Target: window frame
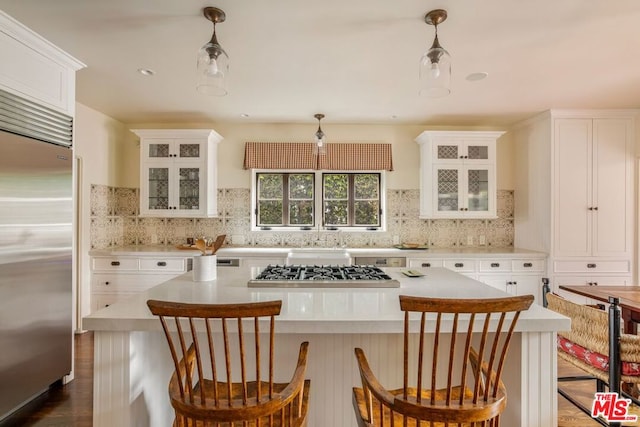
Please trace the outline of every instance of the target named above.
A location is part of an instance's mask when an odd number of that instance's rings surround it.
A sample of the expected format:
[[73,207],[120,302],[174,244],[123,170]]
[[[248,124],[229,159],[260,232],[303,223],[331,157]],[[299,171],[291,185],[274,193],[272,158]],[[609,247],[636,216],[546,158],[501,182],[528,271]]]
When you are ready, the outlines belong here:
[[[378,170],[312,170],[301,169],[297,170],[285,169],[251,169],[252,178],[251,193],[251,231],[281,232],[312,231],[328,231],[333,232],[337,231],[360,232],[385,232],[387,228],[386,213],[386,171]],[[289,225],[279,226],[263,226],[257,225],[258,195],[258,174],[314,174],[314,226]],[[337,225],[324,225],[324,191],[323,178],[324,174],[379,174],[379,226],[364,225],[360,226],[348,225],[343,226]],[[354,195],[350,194],[349,204],[354,204]],[[283,215],[288,212],[287,208],[283,210]]]

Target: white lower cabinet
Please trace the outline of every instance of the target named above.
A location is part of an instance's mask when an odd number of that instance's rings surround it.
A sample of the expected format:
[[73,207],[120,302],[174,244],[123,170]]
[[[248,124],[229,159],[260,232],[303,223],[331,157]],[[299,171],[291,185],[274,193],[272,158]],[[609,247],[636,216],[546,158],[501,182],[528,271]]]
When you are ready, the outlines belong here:
[[424,257],[407,259],[408,268],[419,269],[426,269],[434,267],[444,267],[477,280],[490,286],[514,295],[521,295],[532,294],[538,304],[542,304],[542,278],[546,269],[546,261],[544,256],[524,258],[518,257],[504,257],[498,258],[474,257],[470,254],[465,254],[465,258],[434,258]]
[[184,273],[191,269],[192,261],[191,257],[169,257],[111,256],[93,256],[91,260],[91,312],[98,310],[139,292],[143,291]]

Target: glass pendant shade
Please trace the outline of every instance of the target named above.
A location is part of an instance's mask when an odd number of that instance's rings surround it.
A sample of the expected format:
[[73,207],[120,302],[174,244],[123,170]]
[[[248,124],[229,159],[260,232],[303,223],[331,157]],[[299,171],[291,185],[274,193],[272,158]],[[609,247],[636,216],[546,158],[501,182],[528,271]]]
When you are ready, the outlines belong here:
[[449,54],[440,44],[438,38],[438,25],[447,20],[447,11],[442,9],[436,9],[428,12],[425,16],[425,23],[435,26],[435,36],[432,45],[422,57],[420,61],[419,77],[420,83],[419,95],[436,98],[446,96],[450,94],[451,72],[451,58]]
[[451,75],[451,58],[448,52],[437,43],[437,37],[433,45],[422,57],[420,63],[420,90],[418,94],[429,97],[441,97],[449,95],[450,91]]
[[197,71],[198,75],[196,88],[200,92],[208,95],[217,96],[225,96],[228,92],[229,62],[229,57],[216,40],[213,39],[203,46],[198,53],[197,64]]
[[320,156],[326,155],[326,145],[324,141],[325,135],[321,128],[320,122],[323,117],[324,119],[324,114],[315,114],[314,116],[318,121],[318,128],[314,136],[315,144],[313,150],[313,155]]

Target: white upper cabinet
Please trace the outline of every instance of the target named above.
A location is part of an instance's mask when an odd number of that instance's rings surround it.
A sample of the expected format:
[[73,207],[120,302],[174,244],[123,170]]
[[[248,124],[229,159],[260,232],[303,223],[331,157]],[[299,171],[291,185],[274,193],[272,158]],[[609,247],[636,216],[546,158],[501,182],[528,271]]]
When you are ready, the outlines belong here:
[[505,132],[471,131],[425,131],[416,138],[416,142],[420,145],[421,161],[420,190],[420,218],[496,218],[496,140]]
[[67,114],[73,116],[75,109],[75,72],[86,66],[0,10],[0,50],[4,58],[0,63],[0,88],[6,91]]
[[217,145],[223,138],[213,130],[183,129],[185,130],[131,130],[140,137],[141,156],[140,179],[140,216],[199,217],[217,217]]
[[633,235],[630,231],[633,212],[633,167],[632,160],[633,146],[632,123],[631,119],[605,118],[593,119],[573,118],[563,118],[554,120],[555,157],[554,176],[556,185],[554,233],[556,256],[590,256],[605,257],[629,255],[632,251]]

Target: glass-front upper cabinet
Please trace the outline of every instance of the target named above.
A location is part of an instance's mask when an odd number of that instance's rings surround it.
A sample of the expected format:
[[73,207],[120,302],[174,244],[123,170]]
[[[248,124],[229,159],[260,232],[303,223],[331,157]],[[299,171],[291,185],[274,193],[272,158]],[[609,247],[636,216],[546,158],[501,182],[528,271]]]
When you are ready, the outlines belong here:
[[466,131],[425,131],[415,139],[420,146],[421,160],[421,169],[420,218],[496,218],[495,151],[497,138],[504,132]]
[[433,143],[433,161],[440,163],[458,163],[461,161],[468,163],[486,163],[493,160],[495,153],[495,147],[485,141],[445,141]]
[[141,165],[140,216],[201,217],[217,217],[217,170],[216,165],[217,145],[223,138],[212,130],[134,130],[141,138]]

